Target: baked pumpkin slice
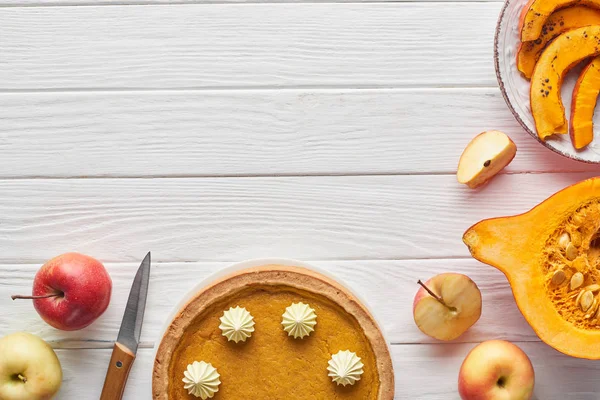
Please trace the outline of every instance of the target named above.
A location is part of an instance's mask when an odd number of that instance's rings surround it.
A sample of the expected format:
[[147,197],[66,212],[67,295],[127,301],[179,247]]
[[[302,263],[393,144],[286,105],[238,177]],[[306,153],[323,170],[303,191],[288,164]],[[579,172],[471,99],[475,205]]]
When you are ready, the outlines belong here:
[[520,43],[517,53],[517,68],[525,78],[530,79],[536,64],[546,46],[555,38],[566,31],[590,25],[600,25],[600,10],[595,9],[583,6],[573,6],[555,12],[551,15],[543,26],[541,35],[535,40]]
[[582,5],[594,8],[600,8],[600,0],[530,0],[522,9],[519,22],[519,30],[521,34],[521,41],[525,42],[537,40],[542,35],[544,27],[549,17],[557,10],[566,8],[573,5]]
[[[247,399],[297,399],[394,400],[394,375],[390,353],[379,327],[367,309],[345,288],[331,279],[314,271],[299,267],[275,265],[266,265],[239,271],[223,278],[198,291],[176,315],[167,329],[158,348],[153,371],[152,400],[190,400],[194,398],[182,381],[183,377],[191,378],[190,366],[197,362],[216,370],[219,375],[213,374],[214,400]],[[314,330],[304,337],[291,337],[282,324],[289,306],[295,304],[309,305],[316,316]],[[238,343],[227,339],[221,330],[225,326],[225,310],[241,307],[253,317],[251,337]],[[334,354],[350,352],[360,359],[360,380],[336,384],[335,371],[330,369]],[[345,376],[352,370],[351,366],[341,363]]]
[[510,283],[518,308],[541,340],[562,353],[579,358],[600,359],[600,267],[600,248],[598,244],[600,224],[600,178],[592,178],[562,190],[528,212],[520,215],[484,220],[471,227],[464,233],[463,240],[475,259],[495,267],[504,273]]
[[591,143],[593,139],[593,117],[598,96],[600,92],[600,57],[596,57],[589,63],[580,76],[575,86],[572,99],[570,125],[570,133],[573,146],[577,149],[582,149]]
[[551,42],[543,52],[536,65],[531,79],[530,92],[531,108],[538,136],[543,140],[554,134],[565,134],[569,131],[565,114],[565,110],[560,93],[563,77],[570,69],[585,58],[600,54],[600,25],[593,25],[572,30],[559,35],[555,40]]

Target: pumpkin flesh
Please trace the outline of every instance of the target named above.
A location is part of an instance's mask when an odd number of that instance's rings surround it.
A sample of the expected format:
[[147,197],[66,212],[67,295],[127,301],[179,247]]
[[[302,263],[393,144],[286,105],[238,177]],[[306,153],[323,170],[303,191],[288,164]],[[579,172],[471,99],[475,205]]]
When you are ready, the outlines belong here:
[[573,5],[582,5],[594,8],[600,8],[600,0],[530,0],[522,9],[519,22],[519,30],[521,34],[521,42],[533,41],[539,38],[542,34],[543,28],[549,18],[556,10],[563,9]]
[[543,52],[535,67],[531,80],[530,93],[531,108],[538,136],[543,140],[554,134],[567,134],[568,126],[560,93],[563,77],[571,68],[587,57],[594,56],[600,54],[600,25],[593,25],[572,30],[559,35]]
[[[463,239],[474,258],[497,268],[505,274],[511,286],[518,307],[541,340],[563,353],[576,357],[600,360],[600,315],[588,317],[578,304],[574,295],[578,294],[578,289],[572,290],[569,284],[571,278],[577,271],[585,275],[582,287],[600,283],[600,246],[598,239],[600,228],[600,178],[593,178],[567,188],[551,197],[525,214],[482,221],[472,227],[464,234]],[[569,235],[569,243],[577,249],[568,259],[561,238],[565,233]],[[551,279],[558,270],[564,271],[567,278],[561,285],[555,285]],[[594,296],[600,297],[597,291]]]
[[600,92],[600,57],[595,57],[584,70],[580,76],[574,88],[572,100],[570,124],[570,133],[573,145],[577,149],[582,149],[592,142],[593,138],[593,117],[598,96]]
[[536,64],[546,46],[555,38],[566,31],[586,26],[600,24],[600,10],[595,9],[582,6],[575,6],[559,10],[553,13],[542,27],[541,35],[537,39],[520,43],[517,53],[517,68],[526,79],[530,79]]

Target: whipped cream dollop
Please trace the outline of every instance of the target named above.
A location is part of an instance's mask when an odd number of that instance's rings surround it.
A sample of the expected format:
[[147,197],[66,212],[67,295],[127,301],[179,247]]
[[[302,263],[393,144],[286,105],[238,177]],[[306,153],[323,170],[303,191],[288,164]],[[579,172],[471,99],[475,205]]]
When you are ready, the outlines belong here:
[[357,381],[358,381],[363,373],[363,364],[360,357],[358,357],[355,353],[348,350],[340,351],[332,356],[328,363],[329,365],[327,369],[329,372],[328,376],[331,377],[333,382],[345,386],[349,384],[352,385]]
[[221,383],[219,379],[220,376],[216,369],[210,363],[194,361],[193,363],[188,365],[183,378],[184,387],[188,392],[190,394],[205,400],[213,397],[215,393],[219,390],[218,388]]
[[316,324],[316,320],[317,316],[314,310],[307,304],[301,302],[297,303],[294,303],[285,309],[283,316],[282,324],[286,332],[288,332],[288,336],[292,336],[295,338],[302,338],[309,335],[313,331]]
[[247,338],[249,338],[254,330],[255,323],[251,314],[244,308],[238,306],[235,308],[231,308],[224,312],[223,316],[220,318],[221,324],[219,327],[222,331],[223,336],[227,337],[228,341],[233,341],[237,343],[241,341],[245,342]]

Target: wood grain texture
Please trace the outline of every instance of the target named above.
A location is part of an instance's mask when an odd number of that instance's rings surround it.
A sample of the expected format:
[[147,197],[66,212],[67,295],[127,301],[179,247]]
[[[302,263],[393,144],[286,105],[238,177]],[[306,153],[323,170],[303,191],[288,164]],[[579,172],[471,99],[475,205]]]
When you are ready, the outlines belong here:
[[72,7],[0,7],[0,55],[0,89],[8,90],[73,88],[102,89],[127,88],[175,88],[317,86],[347,86],[497,85],[491,60],[494,27],[502,3],[477,3],[311,4],[288,4],[210,5],[191,5]]
[[313,90],[205,91],[168,92],[0,94],[0,177],[145,176],[185,176],[254,175],[454,173],[461,152],[472,137],[484,130],[497,129],[507,132],[518,145],[518,154],[506,172],[546,172],[599,170],[597,166],[572,161],[550,152],[522,130],[507,108],[498,89],[472,89]]
[[136,355],[123,345],[119,343],[115,343],[112,354],[110,359],[106,377],[101,394],[100,400],[121,400],[123,396],[132,365],[136,357]]
[[[82,399],[99,399],[101,394],[105,377],[112,351],[111,349],[79,349],[75,350],[56,350],[63,369],[63,384],[56,398],[61,400]],[[133,364],[125,391],[123,399],[136,400],[151,399],[151,372],[153,361],[154,350],[150,348],[138,349],[137,357]]]
[[[182,4],[211,4],[230,3],[239,4],[248,3],[252,4],[257,3],[266,3],[270,4],[279,3],[345,3],[398,2],[413,2],[416,0],[120,0],[117,5],[130,5],[165,4],[169,5]],[[113,0],[95,0],[91,1],[81,0],[0,0],[0,6],[64,6],[115,5],[117,2]],[[417,0],[420,2],[454,2],[457,0]],[[498,0],[461,0],[467,2],[471,1],[498,2]]]
[[[414,323],[412,313],[412,300],[417,290],[416,279],[426,279],[439,273],[451,271],[467,274],[478,284],[482,293],[484,305],[481,320],[457,342],[472,342],[494,338],[524,341],[535,341],[539,340],[525,321],[515,305],[511,290],[503,274],[493,268],[471,259],[457,260],[355,261],[317,261],[313,263],[350,288],[369,306],[384,328],[389,342],[396,343],[429,343],[437,341],[422,334]],[[101,318],[88,328],[78,332],[63,332],[53,329],[43,322],[34,311],[30,301],[12,302],[9,296],[17,291],[28,293],[38,265],[4,265],[0,267],[5,272],[0,286],[0,306],[7,319],[0,319],[0,336],[13,330],[27,330],[43,337],[57,348],[102,347],[112,347],[111,343],[117,336],[130,287],[137,268],[137,264],[112,264],[106,264],[113,281],[113,294],[110,307]],[[147,306],[141,339],[144,344],[154,343],[160,340],[162,330],[183,297],[212,274],[225,267],[227,263],[203,262],[199,263],[154,263],[153,268]]]
[[[386,2],[255,0],[189,0],[126,0],[118,5],[109,0],[0,0],[0,336],[20,329],[40,335],[55,347],[65,370],[60,399],[98,399],[131,284],[141,257],[151,249],[157,261],[152,274],[141,347],[129,379],[124,399],[149,399],[153,348],[180,297],[200,281],[234,260],[277,255],[310,260],[352,288],[375,312],[393,345],[398,399],[457,400],[456,383],[459,365],[475,342],[495,338],[517,341],[533,360],[537,376],[536,398],[546,400],[594,400],[600,390],[598,363],[563,356],[540,342],[518,311],[503,274],[470,258],[460,236],[469,225],[483,218],[523,212],[565,186],[595,174],[597,167],[562,160],[525,135],[511,116],[497,90],[492,61],[492,38],[501,2]],[[59,332],[41,321],[30,302],[11,302],[11,293],[29,293],[34,274],[44,260],[73,249],[105,260],[115,286],[109,310],[94,325],[77,332]],[[420,333],[412,320],[412,303],[417,281],[448,270],[470,275],[482,290],[484,305],[481,320],[455,343],[441,344]],[[459,185],[453,175],[460,152],[474,135],[487,129],[504,129],[516,142],[520,151],[507,172],[476,192]]]
[[[396,399],[443,400],[459,400],[457,389],[457,379],[460,366],[464,358],[475,344],[427,344],[423,345],[395,345],[391,347],[396,377]],[[600,385],[597,376],[600,372],[600,366],[597,362],[572,358],[561,354],[542,343],[515,343],[526,352],[532,361],[536,375],[535,400],[596,400]],[[104,377],[100,366],[108,365],[110,349],[83,349],[79,350],[57,350],[64,369],[65,380],[58,399],[94,399],[99,397]],[[149,348],[139,349],[124,396],[125,400],[134,400],[150,398],[151,388],[151,374],[154,350]]]
[[457,183],[454,175],[360,176],[261,178],[138,179],[46,179],[0,180],[0,262],[39,262],[70,250],[81,251],[106,261],[137,261],[151,249],[155,261],[237,260],[269,256],[283,256],[299,259],[399,259],[468,257],[469,253],[461,241],[462,235],[469,226],[481,219],[524,212],[560,189],[593,175],[589,173],[570,174],[510,174],[498,176],[482,190],[474,191]]

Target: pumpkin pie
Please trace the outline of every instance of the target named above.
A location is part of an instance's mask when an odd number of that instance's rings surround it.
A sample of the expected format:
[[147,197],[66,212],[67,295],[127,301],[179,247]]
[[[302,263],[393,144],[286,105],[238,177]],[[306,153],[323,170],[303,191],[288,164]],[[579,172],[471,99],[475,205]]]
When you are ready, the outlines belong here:
[[[152,392],[154,400],[193,400],[197,398],[187,390],[182,380],[189,366],[195,362],[212,365],[218,372],[219,386],[212,400],[277,399],[353,400],[392,400],[394,396],[394,374],[389,350],[380,329],[372,316],[354,295],[331,279],[306,268],[272,265],[241,270],[223,278],[202,289],[179,311],[167,329],[158,348],[153,371]],[[224,311],[243,307],[253,316],[254,328],[247,340],[235,342],[227,339],[220,328]],[[317,315],[316,324],[310,334],[292,336],[282,325],[282,316],[291,304],[307,304]],[[336,384],[330,375],[332,355],[351,354],[360,358],[362,372],[358,380],[349,380],[347,385]]]

